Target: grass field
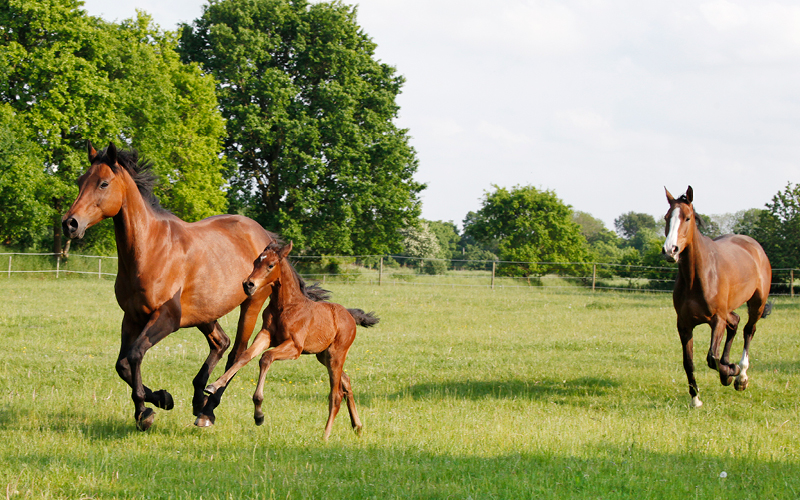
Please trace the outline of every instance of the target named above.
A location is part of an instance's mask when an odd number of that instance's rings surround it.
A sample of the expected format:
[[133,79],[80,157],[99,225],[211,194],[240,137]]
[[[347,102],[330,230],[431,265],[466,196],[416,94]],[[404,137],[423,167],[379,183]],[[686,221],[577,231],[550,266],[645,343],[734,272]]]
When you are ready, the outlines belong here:
[[[742,394],[720,385],[716,374],[704,365],[710,330],[698,327],[695,358],[703,407],[691,411],[670,294],[557,293],[531,289],[481,289],[453,287],[329,285],[337,302],[378,312],[382,323],[370,330],[360,329],[347,363],[365,429],[360,439],[351,431],[344,407],[328,443],[320,441],[327,412],[327,375],[313,357],[274,364],[268,376],[264,406],[268,421],[261,428],[253,425],[251,397],[258,365],[247,366],[233,382],[217,412],[217,425],[210,429],[195,429],[191,412],[191,381],[208,350],[197,330],[179,330],[149,352],[144,361],[144,380],[152,389],[170,389],[177,403],[171,412],[158,410],[155,424],[146,434],[135,430],[130,392],[114,371],[121,317],[110,280],[42,278],[0,279],[0,493],[9,498],[184,498],[188,499],[289,498],[437,498],[472,499],[517,498],[725,498],[747,499],[798,498],[800,491],[800,299],[777,298],[772,316],[761,321],[751,350],[750,388]],[[221,320],[228,334],[234,334],[236,315]],[[739,360],[742,336],[735,341],[733,357]]]

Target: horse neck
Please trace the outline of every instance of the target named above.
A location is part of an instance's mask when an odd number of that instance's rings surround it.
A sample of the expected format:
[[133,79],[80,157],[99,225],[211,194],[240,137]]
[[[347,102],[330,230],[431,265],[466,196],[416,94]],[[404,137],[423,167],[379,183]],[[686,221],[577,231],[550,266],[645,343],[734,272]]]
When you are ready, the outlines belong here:
[[289,265],[287,261],[283,260],[280,265],[280,280],[279,284],[276,288],[277,296],[277,306],[280,311],[292,305],[300,303],[307,300],[302,291],[297,276]]
[[709,263],[707,258],[709,245],[712,241],[700,232],[696,224],[693,224],[692,231],[692,241],[690,245],[687,245],[681,255],[679,262],[679,271],[687,288],[692,288],[698,278],[703,275]]
[[147,254],[155,239],[151,237],[153,229],[159,222],[155,212],[150,204],[144,199],[132,178],[125,174],[126,196],[119,212],[113,217],[117,250],[120,264],[128,264],[138,262]]

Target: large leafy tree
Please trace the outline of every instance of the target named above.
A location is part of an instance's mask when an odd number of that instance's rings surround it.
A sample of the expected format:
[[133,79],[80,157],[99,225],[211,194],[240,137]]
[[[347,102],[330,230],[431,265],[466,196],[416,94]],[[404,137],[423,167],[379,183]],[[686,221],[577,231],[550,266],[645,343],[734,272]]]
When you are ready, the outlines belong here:
[[766,210],[752,210],[744,213],[740,221],[735,227],[740,232],[747,233],[761,243],[771,263],[773,268],[800,268],[800,211],[800,184],[793,185],[789,182],[783,191],[777,193],[770,202],[766,204]]
[[[586,262],[588,258],[587,243],[578,224],[574,222],[571,208],[560,200],[553,191],[543,191],[531,186],[516,186],[510,190],[495,186],[495,192],[485,194],[482,207],[478,212],[470,214],[464,222],[464,233],[490,248],[496,247],[501,260],[520,262]],[[539,271],[538,266],[515,265],[503,267],[508,273],[515,274],[535,273]]]
[[[60,217],[78,192],[74,181],[86,168],[85,141],[90,138],[101,145],[114,139],[119,145],[138,148],[156,161],[156,169],[164,181],[160,189],[166,207],[191,220],[223,211],[225,204],[219,154],[224,125],[216,104],[213,81],[195,66],[182,64],[174,50],[177,42],[174,35],[161,32],[145,14],[119,25],[88,16],[81,8],[79,0],[0,0],[0,103],[5,103],[13,112],[15,126],[37,145],[37,163],[47,177],[46,190],[36,196],[45,202],[52,227],[53,251],[61,252]],[[99,228],[90,240],[102,247],[113,246],[113,239],[98,240]],[[40,231],[41,227],[28,225],[28,233]],[[29,221],[36,225],[41,219],[37,218]]]
[[218,80],[217,92],[227,123],[226,155],[231,161],[231,208],[247,214],[309,252],[374,254],[401,251],[403,241],[398,231],[412,223],[419,215],[418,193],[425,187],[412,179],[418,164],[406,132],[393,124],[399,110],[395,101],[404,80],[392,67],[374,60],[375,45],[357,24],[355,8],[338,3],[309,4],[306,0],[211,0],[201,17],[183,28],[180,47],[185,61],[197,61]]

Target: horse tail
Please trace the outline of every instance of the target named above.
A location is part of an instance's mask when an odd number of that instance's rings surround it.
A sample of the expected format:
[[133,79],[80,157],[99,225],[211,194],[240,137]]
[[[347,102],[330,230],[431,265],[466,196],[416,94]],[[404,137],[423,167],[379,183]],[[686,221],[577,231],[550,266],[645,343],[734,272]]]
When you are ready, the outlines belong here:
[[761,316],[761,318],[766,318],[772,311],[774,302],[771,300],[766,303],[766,304],[763,312]]
[[331,297],[331,292],[321,287],[318,282],[309,285],[295,272],[302,294],[309,299],[315,302],[321,302],[328,301]]
[[346,309],[354,319],[357,325],[365,327],[369,327],[373,326],[379,322],[379,318],[376,316],[374,312],[366,313],[360,309]]

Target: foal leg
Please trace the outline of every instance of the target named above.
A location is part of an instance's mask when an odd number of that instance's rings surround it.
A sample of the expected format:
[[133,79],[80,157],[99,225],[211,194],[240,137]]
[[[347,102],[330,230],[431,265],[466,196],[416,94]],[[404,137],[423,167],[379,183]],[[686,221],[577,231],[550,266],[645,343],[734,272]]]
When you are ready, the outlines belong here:
[[694,374],[693,353],[693,336],[691,327],[683,327],[679,325],[678,329],[682,345],[683,357],[683,365],[688,381],[691,400],[690,406],[694,408],[700,407],[704,403],[698,398],[699,391]]
[[228,368],[224,374],[217,379],[214,383],[209,385],[205,388],[205,392],[209,395],[208,400],[196,420],[195,425],[201,427],[207,427],[213,425],[215,421],[214,409],[219,405],[219,397],[214,396],[222,393],[235,374],[251,360],[269,347],[270,343],[270,333],[266,330],[261,330],[257,335],[250,347],[237,357],[233,365]]
[[254,403],[254,418],[256,426],[264,424],[264,415],[262,409],[262,405],[264,397],[263,391],[267,372],[274,361],[284,359],[297,359],[302,352],[302,348],[296,345],[290,338],[273,349],[266,351],[262,356],[259,365],[260,368],[257,386],[252,398]]
[[199,416],[206,403],[207,396],[204,393],[204,388],[208,381],[210,375],[226,350],[230,344],[230,340],[216,320],[215,322],[197,326],[205,336],[209,346],[209,354],[197,375],[193,380],[194,393],[192,403],[194,416]]

